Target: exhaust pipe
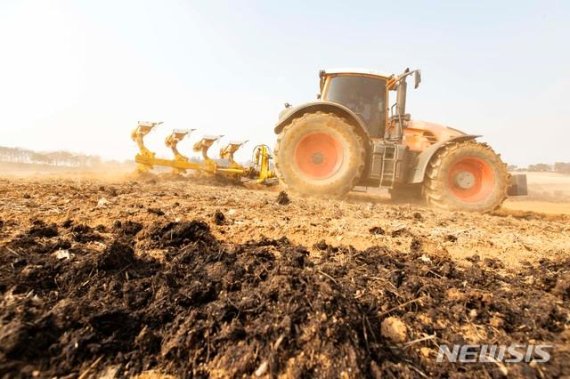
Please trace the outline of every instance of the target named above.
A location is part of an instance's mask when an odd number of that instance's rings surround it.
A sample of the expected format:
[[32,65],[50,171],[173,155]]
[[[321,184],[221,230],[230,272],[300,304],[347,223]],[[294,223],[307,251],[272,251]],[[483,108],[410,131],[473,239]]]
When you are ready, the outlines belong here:
[[397,121],[396,130],[392,140],[399,142],[403,139],[403,127],[404,117],[406,109],[406,105],[407,85],[406,78],[405,76],[400,79],[398,84],[397,91],[397,100],[396,105]]

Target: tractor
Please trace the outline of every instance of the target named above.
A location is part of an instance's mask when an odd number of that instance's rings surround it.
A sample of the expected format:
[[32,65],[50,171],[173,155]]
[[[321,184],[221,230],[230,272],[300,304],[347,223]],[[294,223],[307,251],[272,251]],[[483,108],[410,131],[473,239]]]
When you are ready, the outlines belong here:
[[[343,196],[357,186],[388,188],[393,198],[423,198],[428,204],[439,208],[488,212],[498,208],[508,196],[526,195],[526,175],[510,175],[500,157],[486,144],[477,142],[478,135],[467,134],[459,130],[434,123],[414,120],[406,111],[407,79],[413,76],[415,89],[420,85],[421,71],[407,69],[400,75],[384,74],[366,70],[320,70],[320,92],[316,101],[293,107],[286,103],[274,130],[278,137],[274,154],[276,171],[281,182],[294,192],[312,195]],[[390,92],[396,92],[395,100],[390,106],[389,98]]]

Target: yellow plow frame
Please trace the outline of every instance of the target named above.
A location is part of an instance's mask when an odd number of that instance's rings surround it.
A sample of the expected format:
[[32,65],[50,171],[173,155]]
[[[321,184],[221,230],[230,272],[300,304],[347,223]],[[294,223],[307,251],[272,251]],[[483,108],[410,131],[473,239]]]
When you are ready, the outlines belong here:
[[137,143],[139,150],[135,157],[139,172],[145,173],[157,166],[168,167],[172,168],[174,174],[183,174],[188,170],[193,170],[203,173],[228,177],[238,180],[244,178],[257,181],[259,183],[267,183],[269,179],[274,179],[275,175],[270,166],[271,155],[268,145],[259,145],[255,147],[252,159],[254,164],[250,167],[246,167],[235,161],[234,155],[247,141],[229,143],[220,149],[220,159],[228,161],[227,165],[223,165],[208,156],[208,149],[224,135],[205,136],[193,145],[193,151],[202,153],[202,161],[193,161],[178,151],[177,144],[196,129],[182,130],[174,130],[165,140],[165,145],[173,151],[174,159],[157,158],[155,153],[149,150],[144,143],[144,137],[163,122],[144,122],[140,121],[130,137]]

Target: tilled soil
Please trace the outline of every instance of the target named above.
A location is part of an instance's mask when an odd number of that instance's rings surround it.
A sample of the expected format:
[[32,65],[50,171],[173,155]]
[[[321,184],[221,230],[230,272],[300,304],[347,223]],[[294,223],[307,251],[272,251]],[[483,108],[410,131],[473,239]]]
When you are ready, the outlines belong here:
[[[182,377],[428,377],[557,377],[570,374],[570,263],[564,233],[568,226],[565,218],[545,218],[537,214],[509,215],[478,215],[436,211],[413,206],[371,203],[358,199],[347,202],[297,198],[291,195],[180,183],[14,182],[0,182],[3,199],[0,205],[0,374],[4,377],[96,376],[102,374],[127,377],[151,370]],[[453,363],[436,361],[439,344],[509,344],[552,344],[549,363]],[[518,230],[517,238],[526,242],[528,259],[506,256],[507,252],[477,254],[467,249],[461,257],[445,248],[467,242],[476,246],[474,236],[496,227],[497,234]],[[324,232],[323,224],[360,219],[346,227],[346,235],[360,231],[362,241],[356,247]],[[540,251],[529,243],[538,225],[559,238],[545,241]],[[296,232],[280,233],[277,218],[286,217]],[[449,225],[454,218],[460,229],[471,223],[471,233],[457,233]],[[370,218],[361,217],[370,204],[378,208]],[[311,215],[317,205],[323,206],[319,216]],[[305,233],[293,226],[304,221]],[[434,235],[436,225],[446,230]],[[278,201],[286,195],[290,202]]]

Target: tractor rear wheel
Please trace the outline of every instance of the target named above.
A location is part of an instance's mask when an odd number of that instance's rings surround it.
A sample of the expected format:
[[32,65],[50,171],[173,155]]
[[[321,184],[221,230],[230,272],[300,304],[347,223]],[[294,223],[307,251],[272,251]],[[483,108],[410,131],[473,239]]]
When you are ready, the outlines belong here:
[[454,143],[442,148],[428,165],[423,190],[427,203],[440,208],[484,212],[489,212],[499,207],[506,198],[509,179],[509,175],[505,165],[500,158],[489,146],[472,141]]
[[295,119],[283,129],[278,138],[275,154],[276,168],[280,181],[293,191],[306,194],[342,196],[352,189],[360,177],[364,169],[365,150],[363,141],[351,124],[344,119],[334,114],[318,112],[306,114]]

